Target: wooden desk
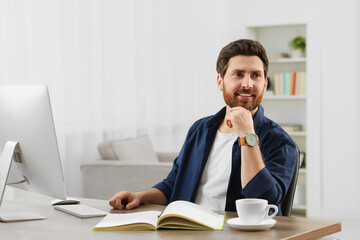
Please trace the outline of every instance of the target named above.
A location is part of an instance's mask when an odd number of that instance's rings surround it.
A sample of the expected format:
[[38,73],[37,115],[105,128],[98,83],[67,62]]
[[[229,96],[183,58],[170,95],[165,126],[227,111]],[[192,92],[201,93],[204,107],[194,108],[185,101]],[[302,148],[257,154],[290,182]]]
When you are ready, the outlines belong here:
[[[88,240],[95,239],[144,239],[148,240],[155,239],[223,239],[264,239],[268,240],[279,239],[317,239],[341,231],[341,223],[335,221],[319,220],[295,217],[275,217],[277,223],[271,230],[256,232],[249,232],[241,231],[231,228],[226,222],[223,231],[200,231],[178,230],[137,231],[97,232],[91,230],[102,218],[95,218],[81,219],[54,209],[50,204],[51,197],[37,197],[13,199],[4,201],[0,209],[0,212],[11,212],[30,211],[47,216],[46,220],[10,223],[0,223],[0,239],[64,239],[68,240],[77,239],[84,239]],[[121,212],[112,210],[107,201],[103,200],[85,199],[81,199],[82,204],[88,205],[109,212]],[[144,205],[134,211],[153,209],[160,210],[165,206],[153,205]],[[233,212],[226,212],[226,220],[237,215]]]

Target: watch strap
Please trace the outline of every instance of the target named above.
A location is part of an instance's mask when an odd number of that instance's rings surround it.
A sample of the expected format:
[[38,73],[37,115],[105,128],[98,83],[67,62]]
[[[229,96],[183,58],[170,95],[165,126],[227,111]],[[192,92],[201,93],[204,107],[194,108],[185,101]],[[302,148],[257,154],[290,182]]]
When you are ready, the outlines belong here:
[[246,139],[247,138],[243,137],[239,139],[238,143],[240,147],[246,144]]

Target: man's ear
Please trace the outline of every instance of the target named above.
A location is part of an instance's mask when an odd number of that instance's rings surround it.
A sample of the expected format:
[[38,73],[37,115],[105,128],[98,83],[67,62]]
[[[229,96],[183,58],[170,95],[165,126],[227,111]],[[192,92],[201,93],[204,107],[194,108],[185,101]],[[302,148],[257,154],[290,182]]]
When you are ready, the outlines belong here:
[[223,91],[223,80],[220,74],[218,74],[217,77],[217,85],[220,91]]
[[266,92],[268,83],[268,79],[266,76],[265,81],[264,92]]

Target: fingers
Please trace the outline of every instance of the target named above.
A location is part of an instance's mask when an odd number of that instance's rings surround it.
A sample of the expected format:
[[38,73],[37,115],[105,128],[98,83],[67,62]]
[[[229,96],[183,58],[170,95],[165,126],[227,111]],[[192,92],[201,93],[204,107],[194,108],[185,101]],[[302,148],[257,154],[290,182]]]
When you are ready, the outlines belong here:
[[252,116],[250,111],[242,107],[235,107],[230,109],[229,110],[228,118],[229,116],[230,120],[235,120],[230,118],[237,118],[246,119],[251,118],[252,120]]
[[252,116],[250,111],[244,108],[240,107],[236,107],[229,109],[229,111],[226,115],[226,124],[229,128],[233,128],[237,133],[239,137],[242,137],[250,133],[254,133],[253,125],[253,121]]
[[232,120],[226,120],[226,125],[230,128],[232,128],[233,127],[231,121]]
[[127,209],[127,210],[131,209],[140,205],[140,201],[139,197],[135,194],[127,191],[123,191],[119,192],[115,195],[109,200],[109,205],[117,209]]
[[[233,126],[232,122],[230,121],[234,119],[227,119],[226,121],[226,125],[230,128],[234,127]],[[238,110],[239,107],[234,107],[230,108],[230,111],[231,113],[235,111],[239,111]]]
[[244,112],[242,113],[249,112],[250,114],[252,113],[248,110],[244,108],[239,106],[240,107],[234,107],[229,109],[230,112]]
[[245,111],[249,112],[248,110],[242,107],[233,107],[229,109],[230,113],[227,117],[226,122],[226,124],[229,128],[233,128],[233,122],[235,119],[236,115],[240,113],[240,114],[244,114]]
[[129,210],[139,206],[139,202],[136,200],[130,202],[126,205],[126,209]]
[[235,121],[237,120],[238,116],[237,116],[239,111],[235,109],[231,108],[229,114],[227,114],[226,119],[226,124],[229,128],[233,128],[235,123],[236,126],[236,122]]
[[131,193],[126,191],[122,191],[120,192],[119,192],[112,197],[109,202],[109,205],[117,209],[124,209],[126,205],[126,203],[130,201],[130,199]]

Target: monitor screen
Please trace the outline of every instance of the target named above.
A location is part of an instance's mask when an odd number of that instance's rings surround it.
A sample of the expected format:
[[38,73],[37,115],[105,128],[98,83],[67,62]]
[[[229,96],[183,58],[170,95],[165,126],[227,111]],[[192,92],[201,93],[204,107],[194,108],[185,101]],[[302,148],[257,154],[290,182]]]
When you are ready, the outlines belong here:
[[[0,146],[1,152],[9,141],[18,143],[17,145],[20,150],[15,155],[14,159],[11,163],[10,172],[6,169],[0,169],[0,205],[6,185],[37,193],[60,199],[66,199],[65,187],[54,124],[47,86],[0,86]],[[5,176],[8,172],[7,182],[4,183]],[[5,154],[3,154],[1,161],[3,160]],[[0,167],[4,164],[0,164]]]

